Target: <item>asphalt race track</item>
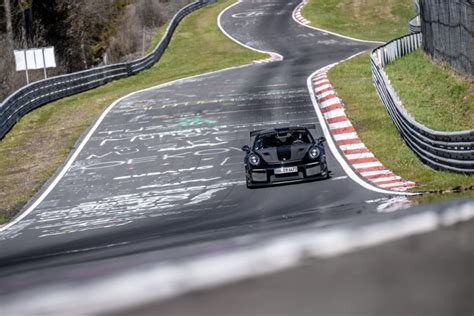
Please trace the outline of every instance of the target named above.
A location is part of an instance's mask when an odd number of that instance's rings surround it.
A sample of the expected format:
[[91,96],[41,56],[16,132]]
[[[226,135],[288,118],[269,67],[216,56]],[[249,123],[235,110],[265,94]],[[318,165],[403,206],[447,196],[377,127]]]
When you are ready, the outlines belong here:
[[[71,282],[124,268],[117,259],[136,254],[154,253],[153,260],[172,260],[215,249],[189,246],[253,233],[266,233],[309,225],[330,226],[362,216],[386,216],[377,211],[381,201],[391,196],[367,190],[348,177],[329,150],[327,159],[332,173],[329,180],[251,190],[245,187],[241,147],[249,142],[249,131],[269,127],[317,123],[318,129],[313,136],[322,135],[306,84],[309,75],[320,68],[371,48],[377,44],[354,41],[303,27],[292,20],[292,12],[300,1],[275,0],[271,1],[246,1],[232,7],[222,15],[221,24],[225,31],[240,42],[257,49],[278,53],[284,57],[283,61],[255,64],[190,78],[134,94],[116,103],[93,132],[64,175],[39,205],[20,221],[0,234],[0,294],[10,294],[40,285],[62,281],[66,278]],[[100,259],[113,261],[106,269],[91,271],[84,268]]]

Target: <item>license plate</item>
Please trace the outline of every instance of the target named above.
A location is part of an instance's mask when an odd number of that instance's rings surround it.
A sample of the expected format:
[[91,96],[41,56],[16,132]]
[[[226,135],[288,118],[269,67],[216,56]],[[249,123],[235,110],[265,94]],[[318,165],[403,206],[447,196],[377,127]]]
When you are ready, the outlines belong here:
[[294,167],[284,167],[273,170],[276,175],[282,174],[293,173],[298,172],[298,168],[296,166]]

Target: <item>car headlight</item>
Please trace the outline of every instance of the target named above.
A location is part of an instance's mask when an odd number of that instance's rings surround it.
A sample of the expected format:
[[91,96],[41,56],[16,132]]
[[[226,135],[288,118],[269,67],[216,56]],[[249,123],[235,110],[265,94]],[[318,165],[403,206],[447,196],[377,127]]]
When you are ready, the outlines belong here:
[[309,151],[309,156],[311,159],[315,159],[319,157],[320,153],[320,152],[319,148],[315,147],[312,147]]
[[254,166],[258,166],[260,162],[260,160],[259,156],[255,154],[251,154],[248,159],[249,163]]

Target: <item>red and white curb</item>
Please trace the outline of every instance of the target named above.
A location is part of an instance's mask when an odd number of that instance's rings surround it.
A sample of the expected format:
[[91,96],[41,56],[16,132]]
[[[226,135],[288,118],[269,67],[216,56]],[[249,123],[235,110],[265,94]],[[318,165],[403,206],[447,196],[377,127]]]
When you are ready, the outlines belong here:
[[253,61],[254,64],[262,64],[274,62],[281,61],[283,60],[283,57],[281,55],[274,53],[269,52],[270,56],[270,57],[265,59]]
[[304,25],[309,25],[311,22],[302,16],[301,12],[303,8],[308,2],[308,0],[305,0],[297,6],[294,12],[294,18],[299,22]]
[[404,191],[415,186],[415,183],[404,179],[398,176],[384,166],[364,144],[358,136],[356,131],[345,113],[344,107],[342,102],[337,95],[327,76],[328,68],[323,68],[321,71],[316,73],[311,79],[317,102],[327,124],[330,132],[337,146],[351,166],[360,176],[373,185],[383,189],[397,191]]

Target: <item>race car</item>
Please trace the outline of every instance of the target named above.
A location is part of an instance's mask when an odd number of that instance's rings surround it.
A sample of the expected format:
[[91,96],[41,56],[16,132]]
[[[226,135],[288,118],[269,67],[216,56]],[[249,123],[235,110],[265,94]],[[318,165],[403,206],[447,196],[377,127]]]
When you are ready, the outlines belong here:
[[246,154],[244,160],[247,188],[292,182],[298,182],[319,179],[324,179],[328,178],[330,173],[328,169],[324,145],[325,137],[314,138],[309,130],[315,129],[315,125],[310,125],[260,130],[250,132],[250,137],[253,142],[252,147],[246,145],[241,148]]

